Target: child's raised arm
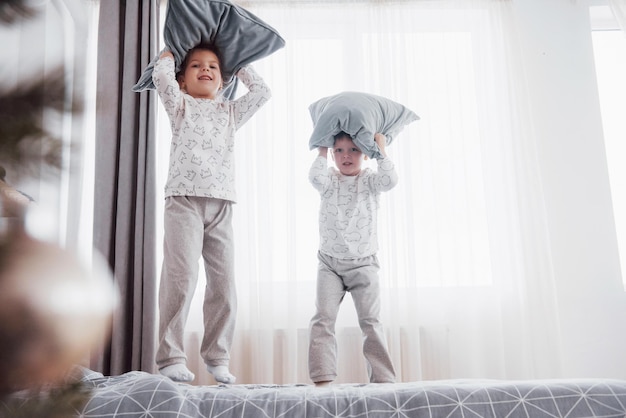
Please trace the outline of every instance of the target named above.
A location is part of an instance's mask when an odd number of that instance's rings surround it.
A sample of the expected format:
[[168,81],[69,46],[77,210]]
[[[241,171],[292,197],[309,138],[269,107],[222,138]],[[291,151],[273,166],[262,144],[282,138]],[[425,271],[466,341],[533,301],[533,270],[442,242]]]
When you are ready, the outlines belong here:
[[326,147],[318,147],[318,156],[320,156],[326,158],[327,158],[328,150],[328,148]]
[[251,65],[246,65],[239,70],[236,75],[239,80],[248,88],[248,92],[230,103],[234,106],[236,129],[239,129],[245,122],[249,120],[256,111],[270,99],[272,94],[270,88],[260,76],[256,72]]

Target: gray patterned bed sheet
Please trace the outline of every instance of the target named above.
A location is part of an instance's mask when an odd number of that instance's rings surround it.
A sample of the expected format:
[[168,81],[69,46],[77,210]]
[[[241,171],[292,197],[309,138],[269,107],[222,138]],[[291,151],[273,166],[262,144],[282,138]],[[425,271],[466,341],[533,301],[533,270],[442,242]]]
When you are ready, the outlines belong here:
[[601,379],[534,380],[530,381],[480,380],[431,381],[389,384],[340,384],[321,389],[310,385],[243,385],[195,386],[176,383],[164,377],[141,372],[131,372],[119,376],[107,377],[94,373],[84,379],[93,388],[93,395],[80,416],[86,418],[124,417],[223,418],[231,417],[246,418],[283,417],[287,418],[366,417],[412,418],[459,417],[468,418],[491,417],[566,417],[571,418],[594,417],[626,417],[626,381]]

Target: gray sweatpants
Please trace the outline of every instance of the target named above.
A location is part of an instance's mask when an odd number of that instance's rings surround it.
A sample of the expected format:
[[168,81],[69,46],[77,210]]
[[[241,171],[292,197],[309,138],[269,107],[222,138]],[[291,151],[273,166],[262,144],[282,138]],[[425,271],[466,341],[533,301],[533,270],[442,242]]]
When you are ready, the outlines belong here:
[[201,347],[201,355],[206,364],[213,366],[228,365],[234,332],[237,303],[234,275],[234,255],[232,221],[232,202],[210,198],[177,196],[167,198],[165,203],[164,218],[164,257],[160,284],[159,299],[160,318],[159,323],[159,345],[156,357],[157,366],[161,368],[174,364],[187,362],[183,343],[185,326],[198,278],[198,259],[203,257],[206,274],[206,283],[203,306],[204,328],[204,335]]
[[375,383],[391,383],[395,381],[395,372],[387,348],[383,327],[379,319],[380,309],[380,291],[378,275],[379,265],[376,255],[359,259],[347,260],[339,259],[317,252],[319,260],[317,282],[316,313],[311,321],[310,328],[309,355],[309,374],[312,382],[334,381],[337,376],[337,343],[335,335],[335,324],[339,309],[346,292],[350,292],[354,302],[363,336],[363,353],[366,360],[370,382]]

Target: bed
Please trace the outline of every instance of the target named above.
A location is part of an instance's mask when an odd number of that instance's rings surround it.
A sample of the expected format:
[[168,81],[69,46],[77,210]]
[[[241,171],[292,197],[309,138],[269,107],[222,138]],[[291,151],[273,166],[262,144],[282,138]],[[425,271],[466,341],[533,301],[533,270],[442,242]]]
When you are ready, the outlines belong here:
[[626,380],[600,379],[569,379],[518,381],[500,380],[453,380],[384,384],[338,384],[324,389],[305,384],[283,385],[240,385],[198,386],[176,383],[162,376],[141,372],[131,372],[118,376],[106,377],[94,372],[86,374],[83,380],[93,391],[80,416],[85,418],[124,417],[200,417],[204,418],[231,417],[308,417],[312,418],[339,417],[408,417],[412,418],[425,417],[569,417],[626,417]]

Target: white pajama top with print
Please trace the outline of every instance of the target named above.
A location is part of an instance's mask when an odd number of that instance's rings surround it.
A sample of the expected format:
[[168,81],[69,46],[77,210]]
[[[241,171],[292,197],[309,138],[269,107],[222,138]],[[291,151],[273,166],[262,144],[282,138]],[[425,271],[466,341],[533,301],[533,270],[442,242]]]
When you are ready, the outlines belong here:
[[170,164],[165,189],[165,197],[174,196],[192,196],[217,198],[236,202],[234,143],[235,132],[271,97],[271,91],[260,76],[248,65],[237,72],[238,79],[247,87],[248,92],[235,100],[230,101],[220,95],[215,99],[195,98],[181,90],[175,78],[175,64],[171,56],[156,61],[153,72],[153,81],[169,118],[172,132],[172,141],[170,151]]
[[388,158],[377,159],[378,171],[366,167],[356,176],[344,176],[334,167],[328,167],[326,157],[318,156],[313,163],[309,172],[309,180],[321,196],[321,200],[319,216],[320,252],[339,259],[352,259],[368,257],[378,252],[377,223],[377,213],[380,193],[391,189],[397,184],[398,178],[393,162]]

